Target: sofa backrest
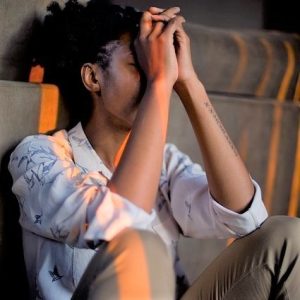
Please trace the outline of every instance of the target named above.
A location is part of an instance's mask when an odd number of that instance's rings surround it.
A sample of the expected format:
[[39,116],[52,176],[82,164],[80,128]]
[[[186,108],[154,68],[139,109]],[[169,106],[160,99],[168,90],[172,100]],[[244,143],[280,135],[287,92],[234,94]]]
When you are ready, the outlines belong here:
[[193,61],[198,75],[209,92],[260,98],[271,98],[282,102],[295,100],[300,101],[300,35],[276,31],[258,30],[232,30],[209,27],[197,24],[187,23],[185,26],[191,40]]
[[3,81],[0,80],[0,277],[1,287],[4,289],[9,286],[12,277],[17,288],[9,291],[12,298],[19,298],[26,299],[25,295],[26,291],[25,271],[22,250],[22,243],[20,227],[18,223],[19,213],[19,209],[17,201],[11,191],[11,178],[7,168],[10,152],[25,136],[42,132],[46,132],[55,128],[64,126],[64,120],[68,119],[63,113],[59,106],[58,90],[55,86],[49,85],[34,84],[25,82]]

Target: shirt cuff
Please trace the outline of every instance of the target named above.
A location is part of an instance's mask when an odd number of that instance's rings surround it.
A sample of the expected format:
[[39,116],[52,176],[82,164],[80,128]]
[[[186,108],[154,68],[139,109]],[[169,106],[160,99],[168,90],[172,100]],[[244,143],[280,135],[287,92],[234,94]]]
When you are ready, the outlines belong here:
[[220,226],[224,226],[226,231],[231,234],[235,236],[240,237],[250,233],[259,227],[265,221],[268,216],[268,214],[264,204],[262,200],[261,190],[258,184],[252,179],[255,189],[255,193],[251,204],[247,211],[241,214],[226,208],[219,203],[215,200],[213,198],[209,192],[211,198],[212,208],[213,211],[216,216],[216,221]]

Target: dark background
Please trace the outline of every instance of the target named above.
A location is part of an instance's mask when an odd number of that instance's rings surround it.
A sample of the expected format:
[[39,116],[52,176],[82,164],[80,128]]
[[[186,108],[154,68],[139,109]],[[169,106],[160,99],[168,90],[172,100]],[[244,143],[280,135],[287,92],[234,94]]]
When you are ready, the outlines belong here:
[[238,29],[267,29],[278,30],[288,32],[300,32],[300,16],[299,9],[296,8],[296,3],[300,4],[300,0],[287,0],[283,1],[273,0],[155,0],[151,1],[139,0],[115,0],[112,2],[123,5],[130,5],[142,10],[146,9],[150,6],[166,7],[173,6],[177,6],[181,7],[182,13],[188,21],[195,23],[217,27]]

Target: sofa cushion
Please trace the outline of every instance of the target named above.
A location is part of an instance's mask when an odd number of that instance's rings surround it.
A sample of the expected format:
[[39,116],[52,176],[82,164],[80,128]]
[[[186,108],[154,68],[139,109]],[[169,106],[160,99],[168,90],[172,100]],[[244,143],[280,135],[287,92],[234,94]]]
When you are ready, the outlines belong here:
[[249,97],[254,97],[271,98],[281,100],[299,98],[299,94],[295,95],[297,84],[300,85],[299,79],[300,65],[300,35],[280,32],[276,31],[256,30],[232,30],[216,28],[195,24],[187,23],[185,27],[190,36],[192,49],[192,55],[197,73],[209,92],[243,95]]

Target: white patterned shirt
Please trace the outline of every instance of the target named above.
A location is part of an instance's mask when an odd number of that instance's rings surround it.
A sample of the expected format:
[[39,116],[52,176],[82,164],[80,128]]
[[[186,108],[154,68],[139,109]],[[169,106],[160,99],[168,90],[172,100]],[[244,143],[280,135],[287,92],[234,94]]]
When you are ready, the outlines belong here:
[[106,185],[112,174],[92,147],[79,123],[71,131],[61,130],[52,135],[37,135],[26,137],[17,147],[11,155],[9,169],[13,179],[13,191],[19,201],[20,211],[20,222],[23,232],[24,255],[31,291],[34,299],[70,299],[87,265],[97,249],[100,240],[110,241],[118,232],[127,227],[149,230],[156,233],[163,239],[174,258],[174,265],[177,275],[183,275],[177,253],[177,245],[180,234],[195,238],[217,238],[240,237],[258,228],[268,215],[262,200],[260,186],[253,180],[256,191],[250,207],[246,212],[239,214],[227,209],[215,201],[210,194],[206,174],[199,164],[193,163],[188,156],[179,151],[173,144],[166,144],[162,169],[155,207],[150,215],[135,205],[131,201],[109,190]]

